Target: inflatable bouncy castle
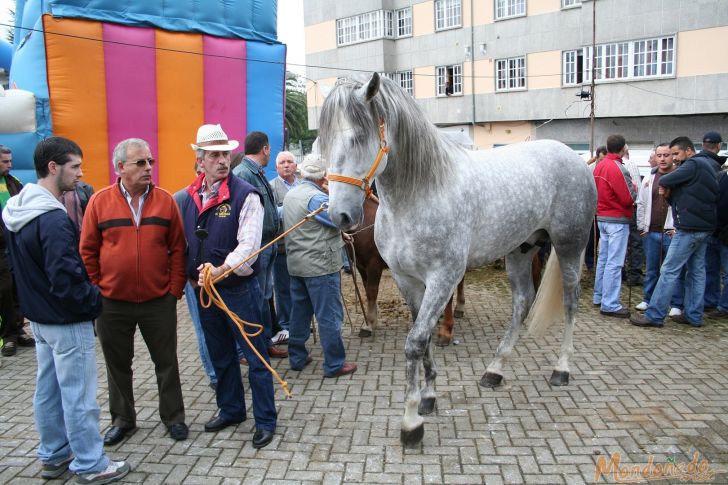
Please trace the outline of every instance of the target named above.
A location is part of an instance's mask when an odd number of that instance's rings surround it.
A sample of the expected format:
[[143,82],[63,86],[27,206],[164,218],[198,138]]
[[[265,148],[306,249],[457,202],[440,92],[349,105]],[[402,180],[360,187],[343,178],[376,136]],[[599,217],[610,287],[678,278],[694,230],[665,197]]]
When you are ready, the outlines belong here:
[[[158,162],[154,167],[154,182],[174,192],[192,181],[194,154],[190,148],[200,124],[221,123],[230,138],[243,141],[247,133],[257,130],[268,134],[273,158],[283,146],[285,71],[285,46],[277,41],[276,24],[277,4],[276,0],[231,0],[217,1],[177,0],[170,2],[135,0],[17,0],[15,42],[9,81],[11,89],[0,95],[0,144],[9,145],[13,151],[13,174],[24,182],[35,180],[32,154],[38,140],[55,134],[75,140],[84,151],[84,180],[98,189],[116,180],[111,157],[115,144],[128,137],[145,138]],[[276,174],[274,164],[269,164],[270,178]]]

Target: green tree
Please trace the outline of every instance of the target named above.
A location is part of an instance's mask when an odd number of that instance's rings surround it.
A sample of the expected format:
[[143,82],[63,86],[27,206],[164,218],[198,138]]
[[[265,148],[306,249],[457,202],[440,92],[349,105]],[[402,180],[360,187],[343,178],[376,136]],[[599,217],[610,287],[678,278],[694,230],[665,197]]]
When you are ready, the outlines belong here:
[[303,146],[305,151],[310,151],[310,148],[316,136],[316,131],[308,129],[308,117],[307,100],[304,81],[294,73],[286,72],[286,109],[285,114],[286,146],[298,146],[300,142]]
[[9,43],[12,44],[14,43],[14,39],[15,11],[13,8],[8,8],[8,14],[9,22],[8,20],[9,27],[5,27],[6,29],[6,38]]

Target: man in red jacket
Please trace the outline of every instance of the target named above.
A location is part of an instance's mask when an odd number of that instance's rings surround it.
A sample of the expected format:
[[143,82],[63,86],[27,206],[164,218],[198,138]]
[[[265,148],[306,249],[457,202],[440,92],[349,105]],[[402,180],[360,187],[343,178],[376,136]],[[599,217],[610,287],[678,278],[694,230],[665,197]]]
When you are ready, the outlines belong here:
[[155,366],[159,395],[160,417],[174,440],[184,440],[188,436],[177,359],[177,329],[176,302],[182,295],[185,283],[184,254],[186,245],[179,209],[170,193],[152,184],[152,168],[154,163],[149,146],[144,140],[131,138],[118,143],[113,153],[114,167],[119,177],[116,183],[97,192],[90,200],[83,220],[80,251],[91,280],[100,287],[103,307],[97,323],[97,332],[107,366],[109,389],[109,404],[113,424],[104,437],[105,445],[116,444],[137,428],[132,383],[132,359],[134,355],[134,334],[138,325]]
[[595,278],[593,301],[595,305],[600,305],[602,315],[620,318],[629,318],[629,311],[623,308],[619,300],[621,285],[621,271],[624,264],[634,203],[636,198],[636,188],[627,169],[622,162],[622,157],[625,151],[626,141],[622,135],[610,135],[607,139],[607,156],[598,163],[593,172],[598,193],[597,219],[600,235],[600,246]]

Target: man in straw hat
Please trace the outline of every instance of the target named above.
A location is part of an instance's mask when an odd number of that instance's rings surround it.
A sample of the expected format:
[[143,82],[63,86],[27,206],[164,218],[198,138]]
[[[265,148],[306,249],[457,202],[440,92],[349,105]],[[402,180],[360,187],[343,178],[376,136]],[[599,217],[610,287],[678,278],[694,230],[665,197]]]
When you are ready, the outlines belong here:
[[[292,308],[289,326],[289,361],[292,369],[301,370],[313,360],[304,344],[309,339],[311,318],[315,313],[324,357],[323,369],[325,377],[337,377],[356,372],[356,363],[345,362],[346,353],[341,335],[343,309],[340,298],[340,270],[343,264],[342,253],[343,242],[339,231],[325,211],[318,214],[313,223],[305,224],[285,237]],[[309,213],[328,203],[328,196],[323,189],[327,183],[325,161],[319,154],[312,154],[305,157],[300,166],[302,181],[288,192],[283,203],[284,225],[286,230]]]
[[[238,265],[260,248],[263,220],[262,196],[256,189],[246,182],[230,174],[231,151],[238,147],[238,142],[229,139],[220,125],[203,125],[198,130],[196,144],[191,144],[202,172],[187,189],[189,197],[183,204],[182,214],[188,245],[187,276],[198,285],[202,285],[202,270],[208,266],[214,279],[234,267],[234,271],[225,279],[218,282],[216,288],[227,307],[245,321],[260,324],[263,297],[256,278],[260,261],[256,256],[244,264]],[[243,338],[234,322],[218,307],[203,308],[197,300],[200,318],[210,357],[217,377],[216,396],[219,411],[205,426],[205,432],[215,432],[246,420],[246,408],[236,343],[241,346],[249,364],[249,384],[251,389],[256,430],[252,442],[254,448],[262,448],[272,441],[276,427],[277,415],[271,374]],[[269,362],[269,357],[263,335],[259,334],[249,339],[259,354]],[[250,333],[256,329],[246,328]]]

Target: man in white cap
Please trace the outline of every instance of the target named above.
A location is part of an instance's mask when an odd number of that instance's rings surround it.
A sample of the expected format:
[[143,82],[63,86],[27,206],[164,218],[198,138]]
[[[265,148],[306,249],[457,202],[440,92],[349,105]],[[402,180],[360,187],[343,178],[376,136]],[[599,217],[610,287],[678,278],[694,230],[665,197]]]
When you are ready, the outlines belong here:
[[[345,349],[341,334],[343,309],[340,298],[340,270],[343,265],[341,251],[343,244],[340,233],[325,211],[318,214],[313,222],[305,224],[285,237],[288,270],[290,275],[290,289],[292,308],[289,326],[289,361],[292,369],[301,370],[312,361],[305,344],[309,337],[311,317],[315,314],[324,357],[323,369],[325,377],[337,377],[356,372],[357,364],[345,361]],[[312,154],[305,157],[300,166],[302,181],[287,193],[283,204],[284,224],[286,231],[309,213],[328,203],[328,196],[323,190],[327,182],[325,161],[319,154]]]
[[[227,307],[245,321],[260,324],[262,294],[255,275],[259,268],[259,259],[255,257],[240,266],[239,264],[259,249],[263,225],[263,207],[261,193],[246,182],[230,174],[231,151],[238,147],[238,141],[229,140],[220,125],[202,125],[197,132],[197,144],[191,144],[202,172],[187,189],[189,196],[182,204],[182,214],[188,245],[187,274],[196,286],[202,284],[202,269],[210,267],[213,279],[234,267],[236,268],[227,278],[217,283],[216,288]],[[251,390],[256,429],[252,442],[254,448],[261,448],[272,442],[277,421],[272,377],[263,363],[243,339],[236,325],[222,310],[213,305],[205,309],[197,301],[204,336],[217,379],[216,396],[219,411],[205,426],[206,432],[215,432],[246,420],[246,407],[236,344],[240,345],[249,363],[249,382]],[[259,334],[249,339],[260,355],[268,362],[269,358],[263,335]]]

